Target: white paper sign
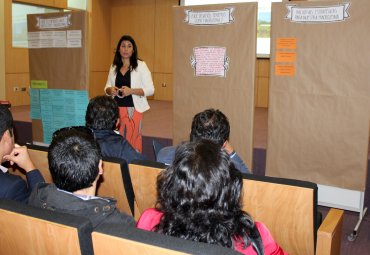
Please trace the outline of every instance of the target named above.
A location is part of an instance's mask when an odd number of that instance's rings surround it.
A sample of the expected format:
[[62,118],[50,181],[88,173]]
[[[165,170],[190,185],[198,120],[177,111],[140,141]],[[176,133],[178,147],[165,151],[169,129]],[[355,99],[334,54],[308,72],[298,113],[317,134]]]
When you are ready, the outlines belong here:
[[40,40],[28,40],[28,48],[32,49],[33,48],[41,48]]
[[82,31],[80,30],[68,30],[67,33],[67,38],[70,39],[81,39],[82,37]]
[[67,47],[70,48],[81,48],[82,46],[82,31],[80,30],[68,30],[67,33]]
[[218,25],[229,24],[233,22],[234,20],[232,14],[235,8],[234,7],[230,7],[223,10],[198,11],[186,10],[185,11],[185,17],[184,22],[189,23],[189,25]]
[[82,48],[82,30],[69,30],[67,31],[50,31],[28,32],[28,47],[31,48]]
[[304,23],[322,23],[339,22],[343,21],[349,17],[348,8],[349,10],[350,3],[339,4],[341,5],[328,6],[306,7],[298,7],[295,5],[285,5],[288,10],[288,13],[285,18],[291,20],[291,22]]
[[67,47],[70,48],[80,48],[82,47],[81,40],[79,39],[68,39],[67,42]]
[[64,28],[70,26],[71,24],[70,17],[71,19],[71,14],[67,14],[62,17],[54,18],[46,18],[36,17],[37,22],[36,27],[38,27],[40,29],[49,29]]
[[229,66],[229,59],[226,55],[226,47],[220,47],[206,46],[204,47],[197,47],[193,48],[193,55],[190,60],[191,61],[191,65],[194,70],[195,76],[217,76],[226,77],[226,72]]

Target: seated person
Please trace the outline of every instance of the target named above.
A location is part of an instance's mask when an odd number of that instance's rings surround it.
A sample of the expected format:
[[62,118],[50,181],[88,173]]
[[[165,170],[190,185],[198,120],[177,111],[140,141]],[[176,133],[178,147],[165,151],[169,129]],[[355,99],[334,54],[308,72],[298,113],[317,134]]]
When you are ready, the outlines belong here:
[[101,155],[99,147],[95,140],[91,130],[85,127],[72,127],[62,129],[57,131],[53,134],[53,138],[48,150],[48,159],[51,175],[55,184],[50,184],[42,183],[38,184],[32,192],[29,199],[29,204],[38,207],[60,212],[86,217],[90,219],[94,228],[109,224],[113,227],[117,227],[125,225],[135,225],[133,218],[125,214],[120,213],[116,208],[116,200],[104,197],[95,197],[98,178],[103,174]]
[[137,159],[146,159],[143,155],[135,150],[127,140],[122,136],[113,130],[118,127],[119,121],[119,109],[116,101],[110,97],[106,96],[98,96],[92,99],[91,99],[88,105],[85,118],[87,127],[93,130],[96,139],[99,144],[103,156],[120,158],[124,159],[128,163]]
[[21,202],[27,202],[29,196],[34,186],[40,182],[44,182],[44,179],[39,171],[35,167],[29,157],[28,152],[26,147],[20,147],[14,144],[13,119],[12,115],[7,106],[0,105],[0,152],[1,164],[9,160],[11,165],[16,164],[21,168],[25,170],[26,174],[27,182],[23,180],[20,176],[13,175],[8,173],[8,169],[0,164],[0,198],[9,199]]
[[[208,139],[223,147],[229,155],[236,168],[243,173],[250,173],[248,168],[243,161],[234,150],[229,141],[230,130],[230,126],[229,122],[227,118],[221,111],[213,109],[208,109],[195,115],[193,118],[190,136],[190,141],[196,141],[200,139]],[[168,146],[161,149],[157,156],[157,161],[163,163],[167,165],[171,165],[173,161],[175,153],[176,147],[172,146]]]
[[157,207],[144,211],[137,224],[138,228],[189,240],[213,244],[231,248],[244,254],[286,254],[274,240],[266,226],[260,222],[255,222],[241,207],[241,195],[243,184],[241,173],[236,170],[227,153],[216,144],[208,140],[199,140],[195,142],[185,143],[177,148],[173,164],[159,174],[157,181]]

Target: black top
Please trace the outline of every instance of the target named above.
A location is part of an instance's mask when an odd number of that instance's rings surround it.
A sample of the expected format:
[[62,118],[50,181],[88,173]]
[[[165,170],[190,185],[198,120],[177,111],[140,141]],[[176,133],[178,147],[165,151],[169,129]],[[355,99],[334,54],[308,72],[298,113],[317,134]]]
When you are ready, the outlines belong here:
[[[117,73],[115,84],[116,87],[121,88],[122,86],[126,86],[131,88],[131,73],[128,69],[124,76],[119,70]],[[115,99],[118,104],[119,107],[134,107],[133,98],[132,100],[132,95],[128,96],[123,97],[125,98],[120,98],[116,96]]]

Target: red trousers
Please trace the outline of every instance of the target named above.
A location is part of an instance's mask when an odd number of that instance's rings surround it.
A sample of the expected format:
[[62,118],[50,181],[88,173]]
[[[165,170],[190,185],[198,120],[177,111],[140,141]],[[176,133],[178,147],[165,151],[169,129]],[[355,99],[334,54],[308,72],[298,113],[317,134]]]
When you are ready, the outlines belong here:
[[133,108],[135,107],[119,107],[120,123],[119,131],[122,136],[125,137],[128,142],[132,145],[134,149],[141,153],[142,153],[142,122],[143,114],[138,112]]

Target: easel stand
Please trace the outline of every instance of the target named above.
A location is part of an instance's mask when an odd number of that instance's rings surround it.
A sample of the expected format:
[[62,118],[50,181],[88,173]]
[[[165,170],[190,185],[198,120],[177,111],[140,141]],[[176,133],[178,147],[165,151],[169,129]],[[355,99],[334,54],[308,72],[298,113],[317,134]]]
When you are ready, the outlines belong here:
[[362,212],[360,212],[360,216],[358,221],[352,233],[347,236],[347,239],[352,242],[353,241],[357,238],[358,230],[361,223],[367,211],[367,207],[366,206]]

